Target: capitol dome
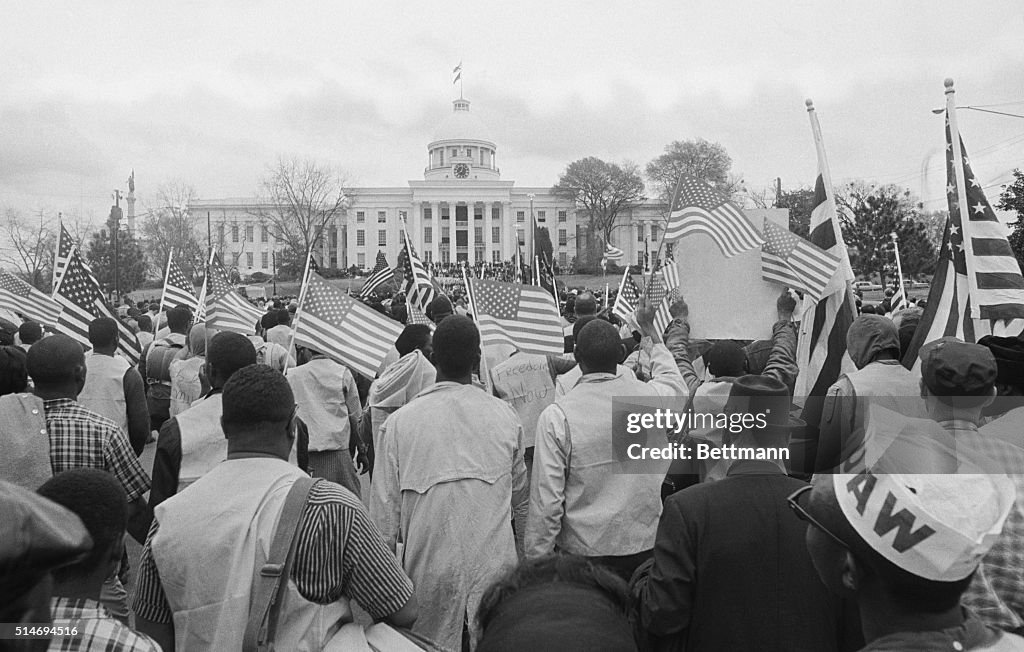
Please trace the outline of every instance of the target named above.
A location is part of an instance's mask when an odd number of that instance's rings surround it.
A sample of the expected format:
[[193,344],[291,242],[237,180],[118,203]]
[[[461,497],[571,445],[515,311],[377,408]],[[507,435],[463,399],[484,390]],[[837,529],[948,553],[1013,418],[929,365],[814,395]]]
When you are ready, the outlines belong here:
[[481,120],[475,115],[470,112],[468,100],[461,98],[453,101],[453,112],[436,128],[430,145],[444,141],[458,140],[463,141],[476,141],[495,145],[490,136],[490,132]]
[[453,111],[437,128],[428,147],[428,165],[424,172],[424,178],[428,180],[467,179],[500,179],[500,171],[496,164],[496,146],[483,122],[470,112],[470,102],[461,97],[453,101]]

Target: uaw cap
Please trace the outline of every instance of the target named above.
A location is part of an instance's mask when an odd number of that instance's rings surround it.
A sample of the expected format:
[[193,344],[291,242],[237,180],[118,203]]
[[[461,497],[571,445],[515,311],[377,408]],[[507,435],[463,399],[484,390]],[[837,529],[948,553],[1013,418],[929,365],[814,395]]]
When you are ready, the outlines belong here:
[[995,358],[990,350],[982,345],[968,343],[954,337],[944,337],[923,346],[920,350],[922,380],[931,392],[938,396],[983,396],[990,393],[997,376],[997,366]]
[[898,567],[919,577],[932,581],[951,582],[966,578],[977,568],[982,558],[995,542],[1015,501],[1014,483],[1006,475],[982,473],[979,468],[972,474],[908,474],[863,472],[858,474],[838,474],[831,476],[838,503],[846,519],[867,545]]
[[27,572],[49,570],[75,562],[91,550],[93,543],[85,527],[76,514],[50,500],[9,482],[0,481],[0,521],[4,530],[0,536],[0,587],[4,586],[10,575],[23,575]]

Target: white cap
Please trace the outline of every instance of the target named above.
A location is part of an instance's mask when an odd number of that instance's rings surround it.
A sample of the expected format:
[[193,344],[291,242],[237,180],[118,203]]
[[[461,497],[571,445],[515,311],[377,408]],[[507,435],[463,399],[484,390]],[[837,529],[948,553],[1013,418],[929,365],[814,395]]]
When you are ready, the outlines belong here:
[[997,539],[1016,497],[1014,484],[1006,475],[984,474],[978,468],[976,473],[923,474],[873,473],[870,469],[857,474],[837,474],[833,476],[833,485],[838,502],[846,518],[864,541],[890,562],[914,575],[933,581],[949,582],[963,579],[976,569],[982,558]]

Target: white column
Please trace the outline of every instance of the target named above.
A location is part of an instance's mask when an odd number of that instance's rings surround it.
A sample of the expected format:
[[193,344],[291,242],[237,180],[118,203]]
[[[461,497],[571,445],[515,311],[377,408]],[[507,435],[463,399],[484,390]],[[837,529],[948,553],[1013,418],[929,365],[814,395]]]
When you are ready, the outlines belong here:
[[431,202],[432,218],[432,243],[431,247],[432,253],[432,257],[435,262],[440,262],[439,250],[441,234],[441,223],[439,207],[439,202]]
[[514,240],[516,236],[515,224],[511,201],[502,202],[502,233],[503,237],[502,248],[502,260],[508,260],[513,256],[515,251]]
[[475,202],[467,202],[467,248],[468,252],[467,255],[470,265],[475,264]]

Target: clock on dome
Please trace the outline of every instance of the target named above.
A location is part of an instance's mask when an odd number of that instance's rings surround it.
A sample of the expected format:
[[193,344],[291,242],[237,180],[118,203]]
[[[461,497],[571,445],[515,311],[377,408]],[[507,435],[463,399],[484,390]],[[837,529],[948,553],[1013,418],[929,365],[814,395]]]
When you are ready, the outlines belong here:
[[461,179],[465,179],[469,177],[470,169],[468,165],[464,163],[457,163],[453,168],[453,173],[455,177]]

